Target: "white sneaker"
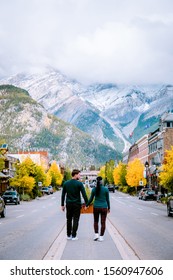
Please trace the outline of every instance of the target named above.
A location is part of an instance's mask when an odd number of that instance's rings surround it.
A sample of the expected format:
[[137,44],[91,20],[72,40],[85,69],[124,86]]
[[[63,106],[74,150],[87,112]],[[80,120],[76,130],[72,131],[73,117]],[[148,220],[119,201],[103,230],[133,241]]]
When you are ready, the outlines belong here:
[[99,234],[97,233],[95,233],[95,235],[93,239],[95,241],[97,241],[99,238]]
[[72,238],[72,236],[67,236],[67,240],[71,240]]
[[76,237],[72,237],[72,241],[74,241],[78,240],[78,239],[77,235]]
[[104,240],[103,236],[99,236],[98,241],[103,242],[101,241],[105,241]]

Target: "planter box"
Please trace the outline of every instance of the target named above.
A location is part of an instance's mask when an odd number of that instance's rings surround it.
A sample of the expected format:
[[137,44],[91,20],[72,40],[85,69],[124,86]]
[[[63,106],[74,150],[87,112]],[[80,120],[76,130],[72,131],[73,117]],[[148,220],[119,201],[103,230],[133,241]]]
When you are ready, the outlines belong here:
[[93,204],[89,205],[89,206],[85,211],[85,205],[82,205],[81,210],[81,214],[88,214],[93,213]]

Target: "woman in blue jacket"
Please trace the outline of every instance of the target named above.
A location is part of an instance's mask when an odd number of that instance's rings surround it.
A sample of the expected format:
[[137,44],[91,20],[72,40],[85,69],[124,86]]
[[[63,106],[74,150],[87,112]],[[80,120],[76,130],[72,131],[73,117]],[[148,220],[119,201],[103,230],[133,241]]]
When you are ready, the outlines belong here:
[[[105,232],[106,226],[106,221],[107,213],[111,212],[110,211],[110,208],[109,191],[105,186],[104,188],[102,181],[102,177],[101,176],[97,177],[97,182],[96,187],[93,188],[88,202],[86,205],[87,208],[93,200],[94,198],[94,205],[93,203],[94,209],[94,213],[93,211],[94,219],[94,229],[95,233],[94,240],[103,241],[104,239],[103,237]],[[99,216],[100,218],[101,223],[100,236],[99,234]]]

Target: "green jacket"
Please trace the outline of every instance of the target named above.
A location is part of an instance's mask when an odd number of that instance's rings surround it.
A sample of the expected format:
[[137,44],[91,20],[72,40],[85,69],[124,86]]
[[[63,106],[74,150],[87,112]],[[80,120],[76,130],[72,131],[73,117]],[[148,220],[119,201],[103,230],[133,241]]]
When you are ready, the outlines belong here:
[[93,206],[96,208],[106,208],[110,209],[109,191],[106,187],[102,186],[101,187],[99,195],[96,195],[96,187],[93,188],[91,194],[91,195],[87,204],[85,205],[88,206],[89,206],[89,205],[93,200],[95,198]]
[[70,180],[66,181],[64,184],[61,197],[61,206],[64,206],[65,196],[66,198],[66,204],[71,204],[69,203],[77,204],[81,204],[81,193],[83,197],[86,204],[88,201],[88,199],[86,194],[85,189],[83,185],[80,181],[73,179]]

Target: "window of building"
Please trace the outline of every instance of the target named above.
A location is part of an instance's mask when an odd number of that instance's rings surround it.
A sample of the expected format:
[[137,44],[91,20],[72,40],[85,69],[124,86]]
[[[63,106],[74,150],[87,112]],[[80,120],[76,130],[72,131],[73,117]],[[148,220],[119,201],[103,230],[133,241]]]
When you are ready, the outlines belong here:
[[149,154],[153,153],[153,152],[157,151],[157,142],[154,142],[150,144],[149,147]]

